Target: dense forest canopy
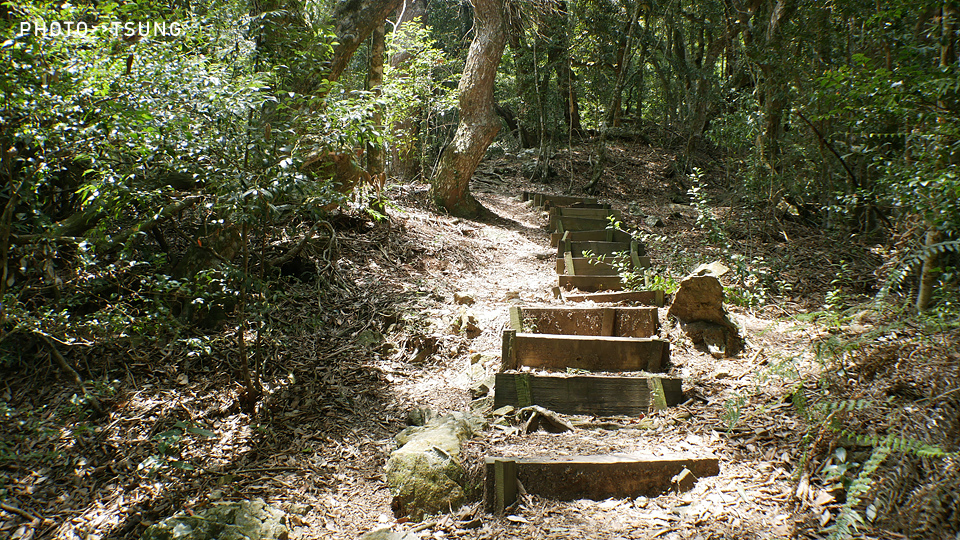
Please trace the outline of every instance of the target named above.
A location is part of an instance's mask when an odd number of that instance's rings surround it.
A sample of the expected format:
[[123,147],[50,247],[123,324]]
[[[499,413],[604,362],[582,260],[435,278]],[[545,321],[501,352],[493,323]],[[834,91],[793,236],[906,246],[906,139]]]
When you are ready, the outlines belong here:
[[[485,155],[527,149],[528,179],[565,186],[551,162],[575,147],[590,154],[589,191],[601,194],[610,180],[608,149],[615,140],[669,148],[677,155],[665,183],[688,205],[707,183],[723,191],[727,205],[753,208],[775,232],[781,220],[798,220],[846,241],[867,243],[882,262],[861,293],[947,322],[956,320],[960,263],[960,2],[953,0],[884,1],[736,0],[701,2],[686,0],[432,0],[80,1],[69,3],[38,0],[0,2],[0,364],[11,369],[23,363],[16,351],[65,350],[75,346],[135,348],[145,343],[202,349],[216,332],[236,341],[246,408],[253,412],[261,395],[259,340],[281,326],[266,314],[281,293],[274,284],[299,264],[334,244],[333,216],[348,214],[389,221],[388,185],[430,184],[430,198],[438,212],[476,218],[484,210],[470,193],[469,180]],[[97,399],[79,374],[64,363],[98,412]],[[781,294],[771,283],[757,304]],[[256,350],[247,350],[249,330],[257,334]]]

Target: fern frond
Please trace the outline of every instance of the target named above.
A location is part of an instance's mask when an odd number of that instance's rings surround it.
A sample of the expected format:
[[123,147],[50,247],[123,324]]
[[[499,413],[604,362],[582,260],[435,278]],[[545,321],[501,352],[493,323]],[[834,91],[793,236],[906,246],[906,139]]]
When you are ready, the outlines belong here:
[[913,268],[919,264],[927,257],[935,255],[945,254],[949,252],[960,253],[960,240],[950,240],[921,247],[903,259],[898,265],[897,269],[888,277],[883,286],[877,295],[876,300],[882,300],[886,298],[891,290],[900,286]]

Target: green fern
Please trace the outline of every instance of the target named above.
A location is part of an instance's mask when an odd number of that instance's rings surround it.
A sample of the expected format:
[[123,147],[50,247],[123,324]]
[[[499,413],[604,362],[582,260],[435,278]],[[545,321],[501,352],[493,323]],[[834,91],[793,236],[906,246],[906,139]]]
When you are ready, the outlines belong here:
[[949,252],[956,253],[960,253],[960,240],[952,240],[938,243],[923,247],[913,252],[898,263],[897,268],[887,279],[876,297],[878,301],[884,299],[889,295],[890,291],[900,286],[913,269],[929,256],[945,254]]
[[870,457],[864,464],[860,472],[848,488],[846,500],[835,520],[834,524],[826,529],[833,539],[846,539],[852,537],[852,532],[856,532],[858,525],[863,525],[863,517],[855,509],[863,497],[871,488],[874,482],[873,475],[882,462],[889,456],[893,449],[885,445],[875,447]]

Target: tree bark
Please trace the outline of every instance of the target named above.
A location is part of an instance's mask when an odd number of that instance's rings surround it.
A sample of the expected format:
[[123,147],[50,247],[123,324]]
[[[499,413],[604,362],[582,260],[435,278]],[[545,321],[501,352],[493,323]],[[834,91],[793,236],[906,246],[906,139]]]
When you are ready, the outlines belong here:
[[351,57],[360,45],[395,9],[401,5],[402,0],[345,0],[338,3],[333,18],[336,22],[335,31],[338,42],[325,77],[331,82],[336,81],[346,68]]
[[[372,141],[367,143],[367,171],[371,177],[373,186],[376,191],[372,204],[377,211],[382,213],[384,209],[382,197],[382,191],[386,180],[385,167],[385,149],[382,143]],[[370,62],[367,83],[368,89],[373,92],[375,96],[380,97],[382,93],[385,47],[385,26],[382,22],[374,31],[372,35]],[[378,131],[382,129],[383,113],[378,105],[372,117],[372,122]]]
[[469,181],[489,145],[495,137],[500,127],[500,121],[494,110],[494,86],[497,69],[505,46],[507,35],[504,21],[503,0],[474,0],[475,36],[471,44],[459,86],[460,96],[460,121],[452,142],[443,151],[432,182],[431,195],[438,207],[458,216],[471,217],[479,214],[481,207],[469,192]]

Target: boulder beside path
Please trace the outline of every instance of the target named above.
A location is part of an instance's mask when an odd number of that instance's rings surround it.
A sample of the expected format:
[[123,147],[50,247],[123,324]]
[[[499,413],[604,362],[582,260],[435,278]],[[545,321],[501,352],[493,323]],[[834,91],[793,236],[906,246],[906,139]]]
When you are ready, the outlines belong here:
[[466,502],[466,471],[460,460],[461,443],[471,437],[481,426],[481,420],[468,413],[457,412],[429,420],[424,426],[409,427],[396,436],[397,442],[402,446],[392,453],[385,466],[388,485],[393,498],[392,507],[397,517],[406,516],[415,521],[420,521],[427,515],[450,512],[457,509]]
[[721,264],[714,263],[707,265],[703,265],[681,281],[679,289],[668,312],[668,316],[677,318],[681,323],[681,327],[694,343],[703,343],[710,354],[716,358],[736,356],[743,348],[743,339],[740,334],[740,328],[730,317],[723,305],[724,292],[719,277],[728,270]]

